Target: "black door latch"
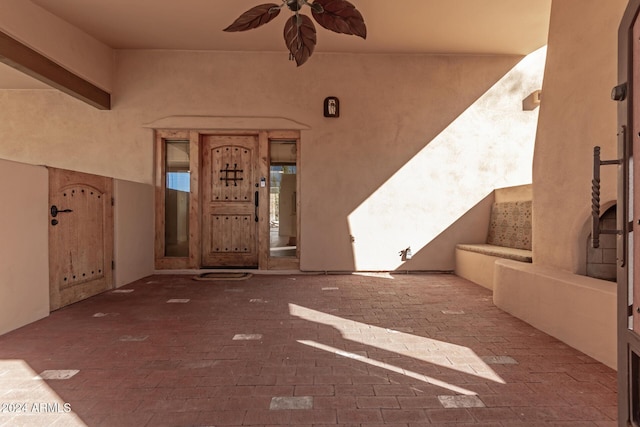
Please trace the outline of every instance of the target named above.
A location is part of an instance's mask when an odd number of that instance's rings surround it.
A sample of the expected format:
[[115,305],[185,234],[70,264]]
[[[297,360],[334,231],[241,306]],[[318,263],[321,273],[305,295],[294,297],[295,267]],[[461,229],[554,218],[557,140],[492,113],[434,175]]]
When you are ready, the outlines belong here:
[[50,209],[51,216],[55,218],[59,213],[69,213],[74,211],[70,209],[64,209],[62,210],[58,209],[56,205],[52,205]]

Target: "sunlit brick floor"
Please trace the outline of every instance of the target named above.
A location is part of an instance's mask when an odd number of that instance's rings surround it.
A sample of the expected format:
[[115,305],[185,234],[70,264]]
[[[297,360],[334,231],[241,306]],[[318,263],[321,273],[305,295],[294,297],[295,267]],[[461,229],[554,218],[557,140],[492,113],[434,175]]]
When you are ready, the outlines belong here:
[[200,282],[187,277],[153,276],[121,288],[133,292],[108,292],[53,313],[50,317],[0,337],[0,426],[239,426],[243,425],[346,426],[420,426],[424,425],[475,426],[616,426],[616,372],[494,307],[490,291],[451,275],[313,275],[307,276],[256,276],[244,281]]

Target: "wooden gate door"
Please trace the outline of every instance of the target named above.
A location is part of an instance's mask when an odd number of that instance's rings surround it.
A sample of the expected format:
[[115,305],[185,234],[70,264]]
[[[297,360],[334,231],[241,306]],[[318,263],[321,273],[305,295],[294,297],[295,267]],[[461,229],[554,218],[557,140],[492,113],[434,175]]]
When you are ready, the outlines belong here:
[[49,168],[49,189],[50,213],[49,217],[50,307],[52,311],[112,288],[113,284],[112,262],[113,258],[113,217],[112,196],[113,180],[108,178],[65,170]]
[[619,156],[621,160],[620,174],[618,182],[618,229],[623,232],[618,239],[618,312],[618,425],[623,426],[640,426],[640,254],[640,162],[634,160],[640,150],[640,88],[640,0],[630,0],[619,29],[618,80],[619,84],[612,92],[613,99],[618,101],[618,128]]
[[258,207],[259,197],[257,177],[258,153],[258,135],[205,135],[202,142],[202,267],[223,267],[258,268]]

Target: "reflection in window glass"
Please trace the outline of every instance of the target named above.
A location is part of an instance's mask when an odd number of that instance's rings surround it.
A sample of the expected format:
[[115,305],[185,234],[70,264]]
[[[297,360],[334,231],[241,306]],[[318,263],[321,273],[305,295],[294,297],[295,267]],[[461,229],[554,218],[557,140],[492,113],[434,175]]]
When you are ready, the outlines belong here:
[[189,148],[189,141],[166,141],[165,178],[165,257],[189,257],[189,195],[190,191]]
[[168,189],[185,192],[189,193],[190,189],[190,172],[167,172],[167,177],[166,188]]
[[270,257],[297,257],[297,166],[296,162],[297,156],[296,141],[271,141],[270,148],[270,249]]

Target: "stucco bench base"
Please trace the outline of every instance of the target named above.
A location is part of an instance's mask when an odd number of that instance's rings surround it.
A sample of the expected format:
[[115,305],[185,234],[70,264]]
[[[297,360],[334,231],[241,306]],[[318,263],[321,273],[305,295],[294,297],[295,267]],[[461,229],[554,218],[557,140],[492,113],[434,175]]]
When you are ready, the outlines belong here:
[[494,264],[496,260],[503,259],[509,259],[522,262],[532,263],[532,251],[527,250],[510,248],[487,244],[458,244],[456,247],[455,274],[482,286],[489,289],[493,289],[494,279]]
[[505,247],[488,244],[458,244],[455,248],[462,250],[478,253],[495,257],[530,263],[532,262],[532,251],[528,250]]
[[606,281],[579,275],[556,269],[502,259],[495,262],[493,299],[496,306],[542,331],[557,338],[593,358],[615,369],[617,360],[617,315],[617,291],[616,284]]

